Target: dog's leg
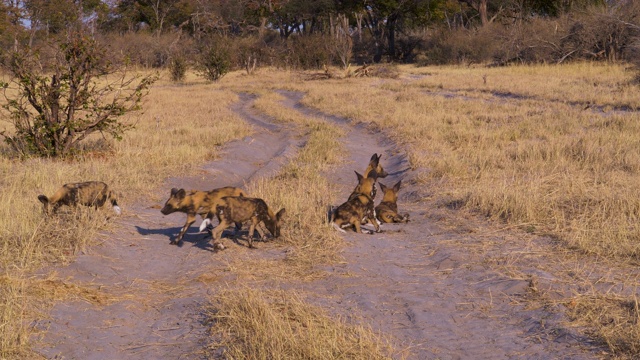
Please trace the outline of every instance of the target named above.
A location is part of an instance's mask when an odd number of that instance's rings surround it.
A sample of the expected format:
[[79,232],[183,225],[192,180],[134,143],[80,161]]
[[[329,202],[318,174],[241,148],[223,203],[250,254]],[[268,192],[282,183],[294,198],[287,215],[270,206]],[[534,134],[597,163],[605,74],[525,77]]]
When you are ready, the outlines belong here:
[[370,214],[368,218],[371,223],[374,227],[375,228],[375,232],[381,232],[380,226],[376,218],[375,217],[375,209],[372,214]]
[[224,250],[224,245],[222,245],[221,238],[221,236],[223,232],[230,224],[223,220],[215,227],[212,231],[213,244],[214,248],[222,250],[223,248]]
[[187,213],[187,219],[186,223],[181,230],[177,238],[170,243],[172,244],[180,244],[184,235],[190,226],[194,223],[196,218],[194,214],[189,213],[188,215]]
[[252,245],[253,240],[254,232],[256,228],[258,222],[256,217],[254,216],[251,220],[251,222],[248,237],[248,246],[249,248],[253,248],[253,243]]
[[256,226],[256,230],[257,230],[259,234],[261,239],[263,242],[266,241],[266,234],[263,228],[262,223],[258,223]]

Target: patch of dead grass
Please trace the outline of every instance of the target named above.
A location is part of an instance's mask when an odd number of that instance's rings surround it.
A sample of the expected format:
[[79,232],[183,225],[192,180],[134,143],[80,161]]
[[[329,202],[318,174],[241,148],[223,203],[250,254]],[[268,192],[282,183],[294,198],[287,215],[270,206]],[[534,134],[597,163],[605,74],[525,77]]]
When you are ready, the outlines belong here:
[[392,352],[387,340],[367,327],[348,323],[342,319],[329,316],[321,309],[307,304],[300,295],[293,291],[273,290],[241,289],[223,291],[214,297],[207,313],[211,327],[211,337],[213,341],[210,346],[210,352],[231,359],[386,359],[391,358]]
[[608,295],[584,295],[576,296],[564,303],[573,326],[586,327],[588,334],[602,344],[607,346],[615,357],[621,359],[637,359],[640,355],[640,315],[637,297],[624,297],[610,294]]

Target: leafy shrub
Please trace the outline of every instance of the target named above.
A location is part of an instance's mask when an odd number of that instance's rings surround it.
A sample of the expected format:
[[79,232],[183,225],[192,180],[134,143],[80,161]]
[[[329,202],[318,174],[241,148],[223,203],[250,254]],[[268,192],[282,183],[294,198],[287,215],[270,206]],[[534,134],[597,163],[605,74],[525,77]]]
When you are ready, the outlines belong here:
[[175,56],[172,60],[169,65],[170,75],[171,73],[171,79],[176,82],[183,81],[186,76],[187,67],[187,63],[185,59],[181,56]]
[[199,74],[209,81],[217,81],[229,72],[231,68],[231,59],[229,51],[224,45],[219,43],[218,45],[208,46],[202,49],[198,59],[198,68]]
[[80,33],[72,33],[65,39],[54,43],[49,55],[42,59],[39,55],[44,53],[28,48],[14,52],[7,61],[8,72],[12,75],[11,81],[1,83],[5,102],[2,107],[14,128],[14,132],[1,131],[0,135],[20,156],[63,157],[69,155],[78,147],[79,143],[93,133],[107,134],[117,139],[132,126],[118,121],[121,116],[131,111],[138,110],[141,101],[157,77],[153,75],[144,75],[127,76],[123,68],[114,65],[106,58],[106,50],[90,37]]

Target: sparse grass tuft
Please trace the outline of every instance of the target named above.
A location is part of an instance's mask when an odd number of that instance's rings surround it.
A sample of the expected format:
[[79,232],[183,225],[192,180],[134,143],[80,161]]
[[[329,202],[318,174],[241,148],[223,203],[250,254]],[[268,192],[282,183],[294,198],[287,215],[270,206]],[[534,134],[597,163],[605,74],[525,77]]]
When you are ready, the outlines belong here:
[[621,359],[637,359],[640,355],[640,314],[638,301],[637,297],[623,297],[612,295],[596,295],[592,296],[577,296],[564,304],[568,309],[568,314],[574,326],[586,326],[590,336],[609,348],[615,357]]
[[344,320],[328,316],[322,309],[306,304],[299,294],[292,291],[271,291],[251,289],[225,290],[214,297],[208,313],[213,341],[209,349],[219,356],[230,359],[384,359],[391,358],[391,350],[386,339],[364,326],[346,324]]

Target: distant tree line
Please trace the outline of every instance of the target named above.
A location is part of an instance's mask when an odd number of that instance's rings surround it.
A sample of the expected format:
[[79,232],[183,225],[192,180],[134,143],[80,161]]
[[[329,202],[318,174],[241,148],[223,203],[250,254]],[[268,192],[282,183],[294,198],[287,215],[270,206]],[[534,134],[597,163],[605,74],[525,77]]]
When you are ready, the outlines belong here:
[[0,4],[0,51],[7,53],[22,47],[31,47],[80,28],[98,41],[109,46],[112,53],[123,54],[133,63],[149,67],[164,67],[172,65],[202,67],[203,58],[214,58],[228,68],[245,68],[268,65],[286,68],[319,68],[326,65],[346,66],[350,63],[403,62],[423,64],[471,63],[507,64],[541,62],[558,63],[578,59],[592,59],[608,61],[632,60],[639,58],[640,38],[640,1],[633,0],[187,0],[3,0]]

